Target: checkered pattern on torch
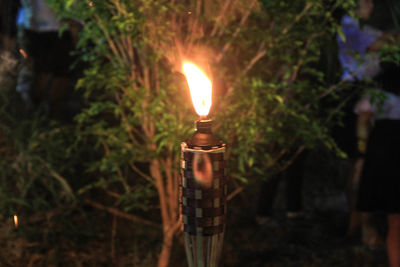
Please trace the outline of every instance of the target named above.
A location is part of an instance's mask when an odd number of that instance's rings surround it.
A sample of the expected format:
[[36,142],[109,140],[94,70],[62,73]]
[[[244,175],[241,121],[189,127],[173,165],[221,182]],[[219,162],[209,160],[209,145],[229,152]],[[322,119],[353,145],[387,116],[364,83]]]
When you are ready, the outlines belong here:
[[[226,209],[227,181],[225,171],[225,145],[216,146],[209,150],[205,150],[200,147],[189,148],[185,142],[182,143],[181,196],[181,203],[182,218],[184,226],[184,232],[190,235],[211,236],[223,233],[226,217]],[[209,186],[206,186],[195,177],[193,170],[193,160],[196,153],[201,154],[205,153],[209,156],[212,167],[212,178]]]
[[[222,249],[226,216],[226,210],[227,180],[225,172],[225,144],[221,144],[214,147],[199,147],[193,146],[189,147],[184,141],[181,146],[181,161],[180,202],[184,232],[185,246],[189,267],[217,267]],[[200,167],[200,173],[205,175],[199,178],[199,167],[195,161],[200,158],[206,159],[203,163],[203,168]],[[206,182],[202,181],[201,178],[207,178]]]
[[[225,145],[216,147],[209,150],[204,150],[200,148],[188,148],[187,144],[182,142],[182,163],[181,198],[182,216],[184,227],[184,231],[192,235],[212,236],[223,232],[226,218],[226,196],[227,190],[225,170]],[[210,157],[212,168],[212,178],[210,187],[206,187],[200,181],[196,179],[193,170],[193,160],[195,153],[207,153]]]

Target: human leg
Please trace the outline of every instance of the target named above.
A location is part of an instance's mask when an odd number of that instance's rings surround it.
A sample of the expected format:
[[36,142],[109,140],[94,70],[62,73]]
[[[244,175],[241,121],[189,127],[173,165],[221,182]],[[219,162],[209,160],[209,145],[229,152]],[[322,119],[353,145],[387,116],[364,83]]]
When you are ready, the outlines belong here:
[[388,231],[386,243],[387,247],[387,252],[388,256],[389,264],[392,267],[400,267],[400,214],[396,213],[398,214],[389,214],[388,217]]

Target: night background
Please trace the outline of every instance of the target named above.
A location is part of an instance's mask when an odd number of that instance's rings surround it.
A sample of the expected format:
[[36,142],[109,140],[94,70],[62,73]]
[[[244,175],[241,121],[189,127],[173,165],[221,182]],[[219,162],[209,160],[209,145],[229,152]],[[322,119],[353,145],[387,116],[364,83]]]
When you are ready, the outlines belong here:
[[[386,244],[388,229],[387,213],[382,211],[363,215],[356,211],[357,191],[365,153],[365,143],[360,144],[359,132],[367,136],[373,127],[369,119],[365,130],[354,112],[357,101],[368,95],[371,102],[383,107],[386,98],[381,88],[398,96],[400,91],[400,0],[376,0],[370,17],[364,19],[358,12],[360,5],[356,0],[98,0],[32,1],[0,0],[0,266],[188,266],[185,250],[185,240],[190,224],[186,220],[183,179],[182,161],[181,144],[195,134],[194,123],[199,118],[192,103],[187,74],[182,72],[182,63],[187,60],[197,65],[212,82],[212,104],[208,115],[213,121],[212,132],[227,145],[219,165],[228,192],[218,191],[221,201],[227,201],[227,210],[212,213],[212,224],[218,215],[219,231],[224,233],[223,246],[218,266],[389,266]],[[341,42],[346,44],[346,34],[340,22],[347,13],[362,27],[371,27],[384,33],[378,50],[367,50],[379,58],[379,74],[361,78],[343,79],[343,67],[339,58]],[[370,58],[352,51],[353,59],[360,65]],[[205,157],[199,167],[205,176],[208,164]]]

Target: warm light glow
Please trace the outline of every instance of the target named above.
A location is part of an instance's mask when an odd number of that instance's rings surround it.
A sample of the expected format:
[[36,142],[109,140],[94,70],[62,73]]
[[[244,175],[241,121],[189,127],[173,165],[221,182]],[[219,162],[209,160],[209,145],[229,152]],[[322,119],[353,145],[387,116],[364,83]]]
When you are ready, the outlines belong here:
[[193,169],[194,178],[197,182],[207,188],[211,188],[213,180],[213,174],[212,165],[210,157],[208,153],[194,153],[192,163],[192,171]]
[[195,109],[199,116],[207,116],[211,107],[212,101],[212,84],[208,77],[198,67],[193,64],[189,62],[184,62],[182,68],[183,72],[185,75],[188,83],[193,104]]
[[16,214],[13,216],[14,220],[14,225],[17,229],[18,225],[18,218]]
[[23,59],[27,59],[27,55],[25,51],[23,49],[19,49],[20,54],[25,58]]

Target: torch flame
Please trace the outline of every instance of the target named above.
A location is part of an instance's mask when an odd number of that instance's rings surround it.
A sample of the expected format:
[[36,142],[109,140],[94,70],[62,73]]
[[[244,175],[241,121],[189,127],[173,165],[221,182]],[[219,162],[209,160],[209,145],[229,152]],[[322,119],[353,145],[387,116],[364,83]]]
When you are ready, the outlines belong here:
[[207,116],[211,107],[212,101],[212,84],[208,77],[204,73],[202,70],[192,63],[188,62],[184,62],[182,68],[183,72],[185,75],[188,83],[193,104],[195,109],[199,116]]
[[15,228],[18,228],[18,217],[15,213],[13,217],[14,219],[14,224]]
[[26,53],[23,49],[19,49],[20,54],[25,58],[23,59],[27,59],[27,57],[28,57]]

